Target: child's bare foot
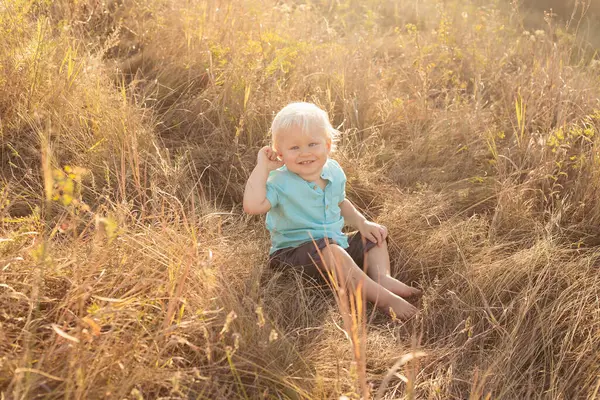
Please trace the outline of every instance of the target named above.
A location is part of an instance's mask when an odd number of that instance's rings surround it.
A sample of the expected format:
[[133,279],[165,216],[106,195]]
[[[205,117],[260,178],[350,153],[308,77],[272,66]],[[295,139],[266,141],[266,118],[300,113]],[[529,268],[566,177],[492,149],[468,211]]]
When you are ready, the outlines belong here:
[[413,316],[418,312],[417,308],[412,305],[402,298],[395,296],[390,302],[385,311],[396,316],[398,318],[403,320],[407,320]]
[[409,286],[398,280],[388,275],[383,278],[381,284],[384,287],[389,290],[393,293],[399,296],[406,298],[418,295],[422,293],[419,289]]

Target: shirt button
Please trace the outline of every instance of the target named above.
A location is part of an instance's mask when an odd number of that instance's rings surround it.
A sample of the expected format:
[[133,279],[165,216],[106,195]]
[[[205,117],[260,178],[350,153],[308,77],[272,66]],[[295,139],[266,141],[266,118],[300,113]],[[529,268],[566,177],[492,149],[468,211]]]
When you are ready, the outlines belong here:
[[326,208],[327,209],[330,207],[327,205]]
[[313,188],[315,191],[317,189],[317,185],[314,185]]

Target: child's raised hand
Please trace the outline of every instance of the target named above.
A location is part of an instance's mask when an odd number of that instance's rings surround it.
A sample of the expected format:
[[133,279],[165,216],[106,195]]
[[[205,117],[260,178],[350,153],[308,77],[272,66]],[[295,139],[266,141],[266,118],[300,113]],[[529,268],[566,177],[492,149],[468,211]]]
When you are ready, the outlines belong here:
[[387,228],[385,226],[369,221],[365,221],[359,228],[360,233],[363,237],[380,246],[383,244],[388,234]]
[[285,164],[278,159],[276,152],[269,146],[264,146],[266,147],[261,148],[258,154],[257,159],[257,164],[262,166],[264,168],[269,172],[276,169],[281,167]]

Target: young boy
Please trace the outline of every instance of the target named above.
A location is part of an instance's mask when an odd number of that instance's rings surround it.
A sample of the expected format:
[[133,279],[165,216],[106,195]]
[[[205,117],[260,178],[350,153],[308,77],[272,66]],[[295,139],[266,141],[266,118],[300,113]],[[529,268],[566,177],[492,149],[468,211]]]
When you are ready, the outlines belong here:
[[[387,312],[391,309],[399,318],[408,319],[417,312],[416,308],[402,298],[421,293],[418,289],[410,287],[390,276],[390,264],[386,240],[387,230],[384,226],[368,221],[345,196],[346,176],[337,162],[328,157],[333,150],[336,132],[331,125],[326,112],[311,103],[290,103],[275,116],[271,127],[273,148],[266,146],[259,151],[256,165],[246,184],[243,202],[245,212],[252,214],[267,213],[266,224],[271,235],[270,264],[298,268],[307,274],[316,277],[327,274],[326,268],[336,272],[339,282],[345,282],[351,289],[362,282],[365,298]],[[357,233],[349,237],[342,233],[344,222],[357,229]],[[361,269],[364,259],[367,271]]]

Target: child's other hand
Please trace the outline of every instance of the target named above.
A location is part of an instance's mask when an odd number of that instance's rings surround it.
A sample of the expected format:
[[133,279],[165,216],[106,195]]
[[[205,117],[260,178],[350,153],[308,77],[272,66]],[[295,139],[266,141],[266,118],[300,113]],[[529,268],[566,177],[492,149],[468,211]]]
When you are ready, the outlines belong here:
[[380,246],[384,243],[388,234],[387,228],[385,226],[369,221],[365,221],[359,228],[361,235],[372,242]]
[[285,164],[278,159],[276,152],[269,146],[264,146],[266,147],[261,148],[258,154],[257,159],[257,164],[262,166],[264,168],[269,172],[276,169],[281,167]]

